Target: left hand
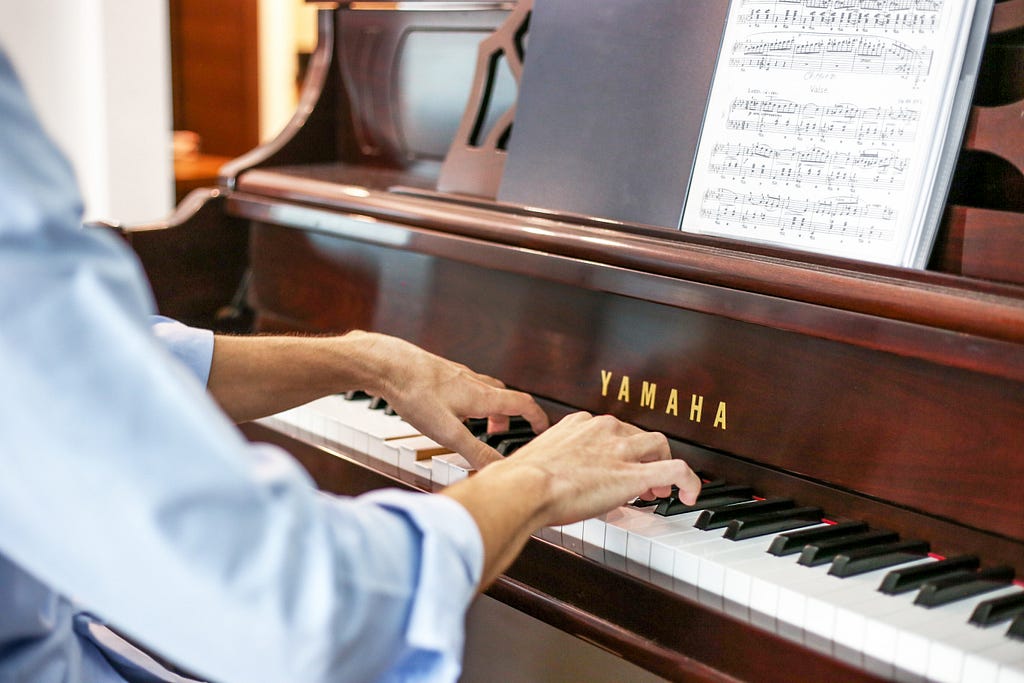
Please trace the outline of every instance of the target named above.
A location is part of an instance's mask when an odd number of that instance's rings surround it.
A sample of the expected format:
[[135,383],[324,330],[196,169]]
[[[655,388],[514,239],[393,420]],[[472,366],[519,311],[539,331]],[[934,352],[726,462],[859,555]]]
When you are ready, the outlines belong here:
[[548,428],[550,420],[533,398],[527,393],[507,389],[500,380],[478,373],[459,363],[442,358],[398,338],[379,336],[374,343],[383,367],[379,392],[402,418],[439,443],[461,454],[477,469],[501,459],[498,452],[473,436],[462,422],[467,418],[489,418],[489,432],[507,430],[510,416],[522,415],[538,434]]

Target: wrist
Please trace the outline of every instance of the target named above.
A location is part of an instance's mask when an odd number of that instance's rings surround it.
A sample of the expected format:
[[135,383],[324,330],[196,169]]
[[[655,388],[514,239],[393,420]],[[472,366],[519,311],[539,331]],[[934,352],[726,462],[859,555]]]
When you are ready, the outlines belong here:
[[506,458],[498,461],[477,472],[473,477],[480,479],[491,500],[498,500],[500,506],[518,505],[530,532],[553,523],[556,509],[558,505],[557,482],[551,472],[533,462],[524,462]]
[[320,338],[318,354],[321,361],[319,382],[323,384],[327,393],[337,392],[338,388],[362,390],[372,395],[380,395],[387,379],[388,369],[388,353],[382,348],[387,337],[376,333],[359,330],[353,330],[339,337],[330,337]]

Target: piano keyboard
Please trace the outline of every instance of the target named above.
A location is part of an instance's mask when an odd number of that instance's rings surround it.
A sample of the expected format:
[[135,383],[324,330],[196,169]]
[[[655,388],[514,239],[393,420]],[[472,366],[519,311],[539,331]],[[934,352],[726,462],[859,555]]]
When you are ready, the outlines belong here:
[[[1024,683],[1024,590],[1013,582],[1012,568],[983,566],[975,557],[941,559],[927,554],[927,545],[852,521],[822,521],[820,510],[802,508],[796,501],[761,500],[745,487],[708,481],[694,510],[672,499],[622,506],[600,517],[573,524],[542,529],[536,536],[603,564],[688,597],[881,676],[900,681]],[[269,427],[328,448],[340,446],[443,487],[472,473],[468,461],[438,445],[366,395],[329,396],[261,421]],[[490,444],[509,452],[526,442],[521,425],[507,434],[489,438]],[[825,531],[836,539],[814,540]],[[472,428],[482,432],[487,426],[476,423]]]

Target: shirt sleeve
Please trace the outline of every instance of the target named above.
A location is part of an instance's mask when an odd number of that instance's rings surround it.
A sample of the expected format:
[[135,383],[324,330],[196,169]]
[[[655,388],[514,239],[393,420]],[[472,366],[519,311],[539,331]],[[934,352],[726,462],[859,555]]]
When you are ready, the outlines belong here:
[[482,544],[470,515],[450,498],[403,492],[384,492],[349,500],[320,494],[295,460],[274,447],[249,444],[181,365],[171,362],[150,330],[152,300],[133,255],[113,235],[80,229],[80,204],[69,167],[38,128],[4,56],[0,52],[0,113],[6,132],[0,139],[0,393],[0,552],[136,640],[190,670],[217,681],[288,682],[455,679],[461,657],[463,616],[481,574]]
[[204,386],[208,383],[214,347],[214,336],[213,331],[189,326],[165,316],[154,315],[150,319],[152,331],[165,348],[191,371]]

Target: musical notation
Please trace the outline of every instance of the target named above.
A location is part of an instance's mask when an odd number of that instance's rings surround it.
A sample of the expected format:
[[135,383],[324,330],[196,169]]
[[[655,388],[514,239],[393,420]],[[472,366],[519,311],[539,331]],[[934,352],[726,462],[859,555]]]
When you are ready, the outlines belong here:
[[856,152],[835,152],[815,147],[808,149],[793,148],[777,149],[765,144],[742,144],[720,143],[713,146],[708,168],[713,173],[740,178],[767,179],[776,183],[803,182],[834,187],[901,189],[905,186],[905,172],[910,161],[883,148]]
[[780,7],[796,7],[815,10],[845,10],[858,9],[863,11],[886,12],[906,11],[910,10],[921,11],[938,12],[943,9],[946,0],[742,0],[741,5],[745,7],[753,5],[770,5],[776,8]]
[[784,28],[813,29],[833,31],[898,32],[906,31],[934,33],[938,28],[939,14],[943,6],[943,0],[744,0],[742,13],[738,15],[739,23],[755,27],[770,26]]
[[757,35],[735,44],[729,64],[735,67],[765,70],[786,69],[833,73],[846,73],[862,75],[892,75],[920,78],[930,73],[933,52],[927,48],[916,50],[903,43],[887,37],[871,36],[820,36],[813,34],[780,32]]
[[761,241],[884,263],[923,266],[937,219],[930,205],[969,30],[976,0],[734,0],[731,4],[680,228],[696,232]]
[[730,130],[788,134],[799,136],[848,139],[862,141],[913,141],[920,115],[918,110],[907,107],[860,107],[847,103],[820,105],[812,103],[800,103],[772,97],[745,97],[732,100],[725,126]]
[[860,241],[891,241],[895,235],[895,210],[885,205],[864,203],[856,197],[836,196],[813,200],[805,200],[780,194],[750,193],[741,194],[725,189],[711,189],[704,193],[701,205],[701,216],[712,221],[735,223],[745,229],[765,227],[782,235],[789,231],[803,234],[812,240],[817,235],[828,235],[840,238],[850,238]]

